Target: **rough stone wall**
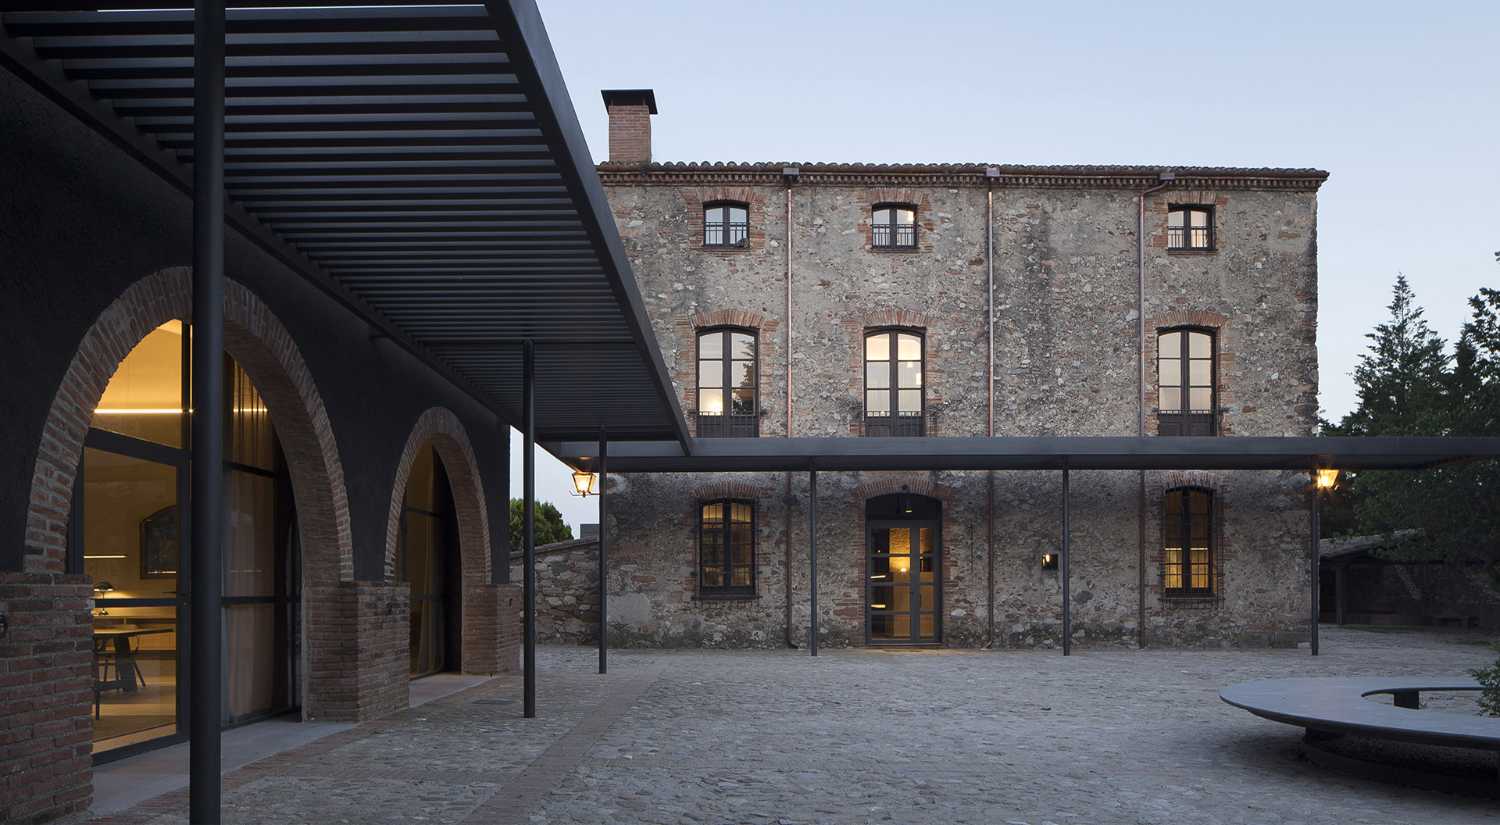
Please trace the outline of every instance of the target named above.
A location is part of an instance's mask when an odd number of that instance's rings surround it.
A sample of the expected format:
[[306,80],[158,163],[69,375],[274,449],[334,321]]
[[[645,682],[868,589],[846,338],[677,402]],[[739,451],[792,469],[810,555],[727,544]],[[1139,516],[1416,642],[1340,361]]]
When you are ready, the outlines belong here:
[[[761,436],[787,435],[786,370],[792,369],[793,436],[862,436],[862,343],[865,329],[894,324],[924,332],[926,432],[933,437],[986,434],[986,192],[982,182],[879,174],[807,175],[793,189],[791,341],[785,325],[786,191],[779,178],[726,168],[717,171],[654,169],[603,177],[653,325],[686,411],[695,409],[695,331],[730,313],[759,329]],[[995,367],[995,435],[1135,435],[1137,426],[1136,189],[1119,184],[1001,185],[994,189]],[[1308,435],[1315,424],[1316,370],[1315,192],[1216,179],[1184,182],[1147,198],[1146,433],[1156,433],[1156,330],[1185,323],[1214,327],[1217,336],[1219,413],[1225,435]],[[1143,612],[1148,644],[1287,644],[1307,635],[1306,477],[1277,472],[1195,473],[1190,481],[1215,490],[1216,593],[1210,598],[1171,599],[1162,595],[1161,493],[1185,479],[1172,473],[1073,473],[1072,585],[1076,641],[1135,643]],[[792,642],[805,644],[808,603],[806,478],[772,474],[626,476],[612,513],[611,631],[623,644],[732,646],[781,644],[788,631],[785,606],[790,572]],[[987,642],[987,473],[822,473],[819,478],[819,603],[822,644],[863,644],[864,500],[880,491],[925,491],[943,504],[943,640],[967,647]],[[1039,558],[1060,548],[1061,474],[1011,471],[994,473],[995,644],[1025,646],[1060,642],[1060,582]],[[750,601],[706,602],[696,594],[697,503],[728,482],[756,490],[757,597]],[[703,250],[700,204],[731,195],[750,204],[751,240],[743,250]],[[1216,252],[1180,252],[1165,249],[1168,204],[1207,203],[1216,206]],[[917,204],[918,248],[895,252],[872,249],[868,216],[875,202]],[[1145,514],[1144,606],[1138,532]]]
[[[535,564],[537,588],[537,637],[541,643],[588,645],[597,640],[597,562],[598,542],[592,539],[578,539],[537,546]],[[511,581],[521,581],[523,557],[520,552],[511,555]]]
[[0,613],[6,624],[0,632],[0,822],[29,822],[49,820],[86,809],[92,800],[92,654],[91,583],[81,575],[0,572]]

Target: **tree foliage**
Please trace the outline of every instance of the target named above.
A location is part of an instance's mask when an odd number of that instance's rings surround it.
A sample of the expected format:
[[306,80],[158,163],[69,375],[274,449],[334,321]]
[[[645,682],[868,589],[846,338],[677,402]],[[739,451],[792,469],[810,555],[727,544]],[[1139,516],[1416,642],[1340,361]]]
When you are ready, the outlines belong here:
[[[536,546],[574,539],[571,528],[567,525],[558,509],[551,502],[537,501],[534,512],[535,540]],[[524,504],[522,499],[511,499],[509,505],[509,523],[510,545],[513,551],[520,551],[523,547],[522,525]]]
[[[1500,435],[1500,290],[1484,289],[1470,301],[1471,317],[1463,326],[1450,356],[1443,340],[1428,325],[1406,278],[1397,278],[1388,319],[1367,336],[1371,343],[1355,370],[1358,406],[1337,424],[1324,426],[1329,435]],[[1383,551],[1394,558],[1454,561],[1488,571],[1491,587],[1500,587],[1500,462],[1488,461],[1453,465],[1419,472],[1367,471],[1350,476],[1341,492],[1352,507],[1352,533],[1389,533],[1415,527],[1419,537]]]

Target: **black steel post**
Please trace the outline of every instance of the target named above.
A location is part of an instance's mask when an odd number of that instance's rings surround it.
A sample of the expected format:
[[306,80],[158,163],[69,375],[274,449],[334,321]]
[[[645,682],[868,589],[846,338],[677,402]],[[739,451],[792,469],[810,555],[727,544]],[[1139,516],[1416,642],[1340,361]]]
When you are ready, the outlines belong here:
[[608,493],[607,470],[608,436],[606,428],[601,427],[599,441],[599,462],[597,470],[599,487],[598,582],[598,669],[600,674],[607,674],[607,604],[607,558],[609,537],[608,514]]
[[1062,526],[1061,547],[1059,561],[1059,573],[1062,589],[1062,647],[1064,655],[1071,655],[1072,624],[1070,598],[1070,523],[1071,515],[1070,470],[1065,467],[1062,472],[1063,491],[1062,496]]
[[818,656],[818,600],[817,551],[817,470],[810,470],[809,476],[808,516],[809,532],[810,584],[810,625],[808,645],[811,656]]
[[1319,620],[1320,606],[1319,602],[1320,536],[1320,510],[1321,494],[1317,484],[1317,472],[1315,468],[1310,474],[1312,499],[1310,521],[1310,577],[1311,581],[1310,604],[1310,651],[1313,656],[1319,655]]
[[536,636],[535,611],[535,529],[534,518],[535,502],[535,388],[534,346],[532,341],[527,340],[522,343],[523,379],[522,394],[523,456],[523,682],[524,686],[523,718],[534,718],[536,714],[536,677],[535,658]]
[[197,0],[194,13],[193,214],[191,447],[189,657],[190,823],[220,822],[222,677],[221,609],[224,489],[224,376],[223,372],[224,216],[225,7],[222,0]]

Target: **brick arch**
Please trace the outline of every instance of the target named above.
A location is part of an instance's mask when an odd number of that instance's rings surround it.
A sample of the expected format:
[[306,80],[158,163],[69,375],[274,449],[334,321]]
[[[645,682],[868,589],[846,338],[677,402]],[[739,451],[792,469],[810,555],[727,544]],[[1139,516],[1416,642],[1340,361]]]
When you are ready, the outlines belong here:
[[[288,330],[246,286],[226,278],[224,312],[225,349],[245,370],[265,401],[287,460],[303,547],[305,584],[329,584],[353,579],[353,552],[347,496],[341,463],[328,415],[310,372]],[[109,305],[84,335],[53,399],[33,473],[24,565],[27,570],[62,571],[64,563],[67,524],[84,440],[92,415],[111,377],[128,353],[151,331],[170,320],[191,318],[191,269],[179,267],[161,270],[134,283]]]
[[937,499],[945,503],[951,502],[953,494],[952,488],[934,482],[930,477],[923,475],[907,475],[903,474],[862,480],[855,488],[854,493],[855,498],[862,501],[888,494],[907,493]]
[[752,484],[740,481],[728,480],[701,484],[693,489],[693,497],[700,501],[705,501],[724,498],[757,499],[766,498],[772,495],[772,489],[766,486]]
[[765,314],[753,310],[733,309],[722,309],[697,313],[693,316],[692,323],[695,329],[728,326],[743,327],[758,330],[765,326]]
[[925,331],[931,326],[930,320],[926,314],[913,310],[898,308],[886,308],[865,313],[861,317],[861,322],[865,328],[894,327],[904,327],[918,329]]
[[[431,407],[419,416],[406,441],[393,481],[387,524],[383,576],[385,582],[396,582],[395,560],[405,493],[412,466],[419,451],[430,444],[441,459],[451,487],[458,526],[462,582],[465,587],[488,584],[491,579],[490,529],[483,483],[472,444],[462,423],[452,411],[441,407]],[[463,609],[467,619],[468,607],[467,600]]]

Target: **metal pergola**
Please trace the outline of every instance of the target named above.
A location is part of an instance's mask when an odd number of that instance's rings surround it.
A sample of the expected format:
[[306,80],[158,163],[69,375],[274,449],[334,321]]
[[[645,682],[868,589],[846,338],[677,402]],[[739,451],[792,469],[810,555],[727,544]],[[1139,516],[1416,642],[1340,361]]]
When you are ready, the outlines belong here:
[[[0,63],[193,201],[193,363],[203,365],[193,384],[192,547],[222,547],[222,365],[225,230],[244,236],[497,415],[503,423],[520,422],[525,442],[524,716],[535,716],[534,441],[605,437],[673,440],[689,451],[688,430],[534,0],[237,0],[230,9],[223,0],[21,0],[0,6]],[[194,553],[189,604],[190,820],[215,823],[220,817],[220,552]]]

